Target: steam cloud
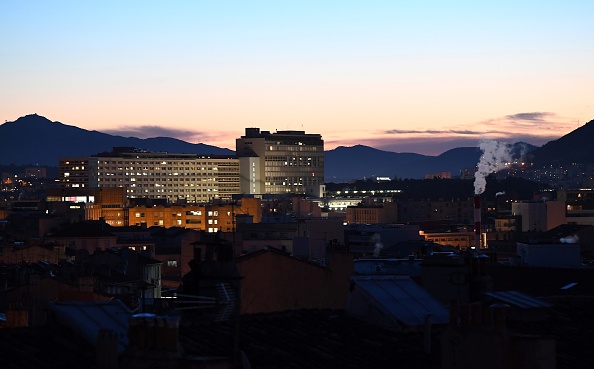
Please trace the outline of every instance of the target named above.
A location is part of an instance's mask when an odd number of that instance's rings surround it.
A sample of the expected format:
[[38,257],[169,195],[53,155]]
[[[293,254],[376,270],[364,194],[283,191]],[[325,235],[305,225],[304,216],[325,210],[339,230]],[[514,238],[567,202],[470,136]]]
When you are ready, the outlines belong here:
[[484,192],[486,185],[486,178],[489,174],[494,173],[504,168],[504,163],[512,161],[511,151],[508,145],[505,143],[492,140],[485,140],[480,143],[479,147],[483,153],[477,166],[477,170],[475,174],[474,189],[474,194],[479,195]]
[[384,247],[380,240],[380,235],[376,233],[372,236],[372,240],[374,241],[374,251],[373,255],[374,257],[378,257],[380,254],[381,249]]

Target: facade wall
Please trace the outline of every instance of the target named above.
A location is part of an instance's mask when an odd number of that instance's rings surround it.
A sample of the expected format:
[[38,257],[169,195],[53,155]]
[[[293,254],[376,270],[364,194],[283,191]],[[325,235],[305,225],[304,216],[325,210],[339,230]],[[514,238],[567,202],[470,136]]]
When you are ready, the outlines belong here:
[[242,276],[241,287],[241,314],[248,314],[281,311],[296,309],[321,308],[344,309],[348,296],[349,278],[353,275],[354,269],[353,255],[345,253],[338,253],[332,254],[330,268],[325,268],[313,265],[288,256],[273,252],[266,252],[259,255],[238,260],[237,267]]
[[175,227],[181,227],[190,229],[206,231],[210,233],[220,231],[229,232],[233,231],[236,226],[234,222],[234,215],[243,214],[253,216],[253,222],[259,222],[262,217],[262,212],[260,204],[260,199],[254,198],[243,198],[239,204],[220,204],[155,206],[150,207],[144,206],[138,206],[125,209],[129,221],[129,225],[161,226],[166,228]]
[[548,201],[546,202],[520,202],[512,204],[512,214],[515,216],[521,216],[521,231],[525,232],[534,230],[539,231],[547,231],[566,222],[565,209],[565,203],[562,201]]
[[362,204],[358,206],[347,207],[346,212],[346,220],[348,224],[382,224],[397,223],[397,203],[392,203],[388,202],[383,204],[371,205]]

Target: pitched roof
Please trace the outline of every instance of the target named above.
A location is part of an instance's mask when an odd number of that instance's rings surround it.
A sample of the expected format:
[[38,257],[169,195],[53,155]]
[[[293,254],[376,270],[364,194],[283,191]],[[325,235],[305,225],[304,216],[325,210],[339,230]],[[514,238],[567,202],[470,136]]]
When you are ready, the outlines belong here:
[[[341,310],[296,310],[282,313],[245,315],[240,318],[240,346],[253,368],[308,368],[329,369],[340,368],[344,369],[379,368],[435,369],[440,367],[438,354],[431,355],[423,353],[423,339],[420,334],[397,332],[372,325],[350,316]],[[214,355],[227,356],[232,353],[234,325],[233,319],[225,322],[196,324],[181,321],[180,338],[186,353],[197,356]]]
[[491,297],[504,302],[508,303],[512,305],[523,309],[536,308],[547,308],[552,306],[551,304],[545,301],[522,293],[517,291],[498,291],[496,292],[485,292],[485,294]]
[[118,351],[122,353],[128,342],[128,328],[131,312],[119,299],[106,302],[57,302],[49,305],[50,310],[54,312],[59,322],[67,326],[77,333],[84,339],[91,344],[95,344],[98,336],[101,329],[109,329],[115,332],[118,339]]
[[[408,277],[404,276],[356,276],[351,279],[354,284],[354,290],[351,294],[359,292],[365,296],[365,301],[373,306],[384,314],[388,320],[393,320],[402,325],[412,327],[425,325],[425,315],[430,314],[432,324],[445,324],[449,322],[449,310],[425,290]],[[358,315],[362,310],[356,305],[362,303],[350,298],[347,304],[347,311],[352,311]]]

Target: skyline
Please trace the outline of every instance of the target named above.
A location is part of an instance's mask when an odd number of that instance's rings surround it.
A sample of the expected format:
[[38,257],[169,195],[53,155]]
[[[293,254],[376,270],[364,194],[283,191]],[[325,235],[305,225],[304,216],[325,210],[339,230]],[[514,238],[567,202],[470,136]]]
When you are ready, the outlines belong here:
[[0,4],[5,18],[0,27],[1,55],[0,106],[3,121],[13,121],[24,115],[36,113],[54,121],[111,134],[140,137],[168,136],[235,150],[235,139],[244,134],[245,127],[258,127],[264,130],[302,130],[323,135],[326,149],[361,144],[388,151],[436,155],[458,146],[478,146],[480,138],[511,142],[524,141],[538,146],[569,133],[594,118],[588,86],[594,84],[594,68],[588,64],[594,54],[594,32],[589,25],[589,15],[594,13],[594,4],[584,1],[553,1],[543,4],[537,1],[488,3],[424,1],[412,4],[401,2],[303,2],[297,3],[253,2],[202,3],[104,2],[97,4],[29,1]]

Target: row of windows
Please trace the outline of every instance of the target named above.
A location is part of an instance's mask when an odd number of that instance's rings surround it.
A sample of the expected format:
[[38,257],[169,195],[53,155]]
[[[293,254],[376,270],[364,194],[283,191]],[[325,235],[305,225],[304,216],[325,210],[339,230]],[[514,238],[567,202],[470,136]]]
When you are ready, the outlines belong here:
[[[97,160],[97,164],[118,165],[176,165],[194,165],[197,163],[208,165],[216,165],[222,163],[228,162],[232,163],[236,162],[236,159],[220,159],[216,161],[204,161],[203,162],[204,158],[200,158],[192,161],[180,161],[176,160],[170,161],[149,161],[145,160],[141,161],[111,160]],[[71,162],[65,162],[65,164],[69,164]]]
[[[219,167],[180,167],[182,168],[174,167],[116,167],[104,166],[100,166],[96,168],[99,170],[104,170],[121,171],[119,172],[128,171],[147,171],[151,170],[160,171],[185,171],[189,172],[198,171],[218,171]],[[227,171],[232,170],[238,170],[239,166],[237,163],[237,165],[225,167],[219,169]]]
[[[200,210],[196,211],[188,210],[190,211],[186,211],[186,215],[198,216],[202,215],[202,211]],[[219,215],[219,212],[215,210],[216,211],[209,211],[206,213],[208,217],[217,216]],[[135,215],[136,218],[141,218],[145,217],[145,212],[136,212]],[[163,212],[156,212],[155,211],[154,216],[158,217],[162,217],[163,216]],[[181,217],[182,215],[181,211],[176,213],[172,213],[173,218],[174,217],[178,216]],[[227,211],[227,216],[231,216],[231,212]],[[215,219],[215,223],[216,225],[216,221]],[[119,212],[118,215],[120,214]]]

